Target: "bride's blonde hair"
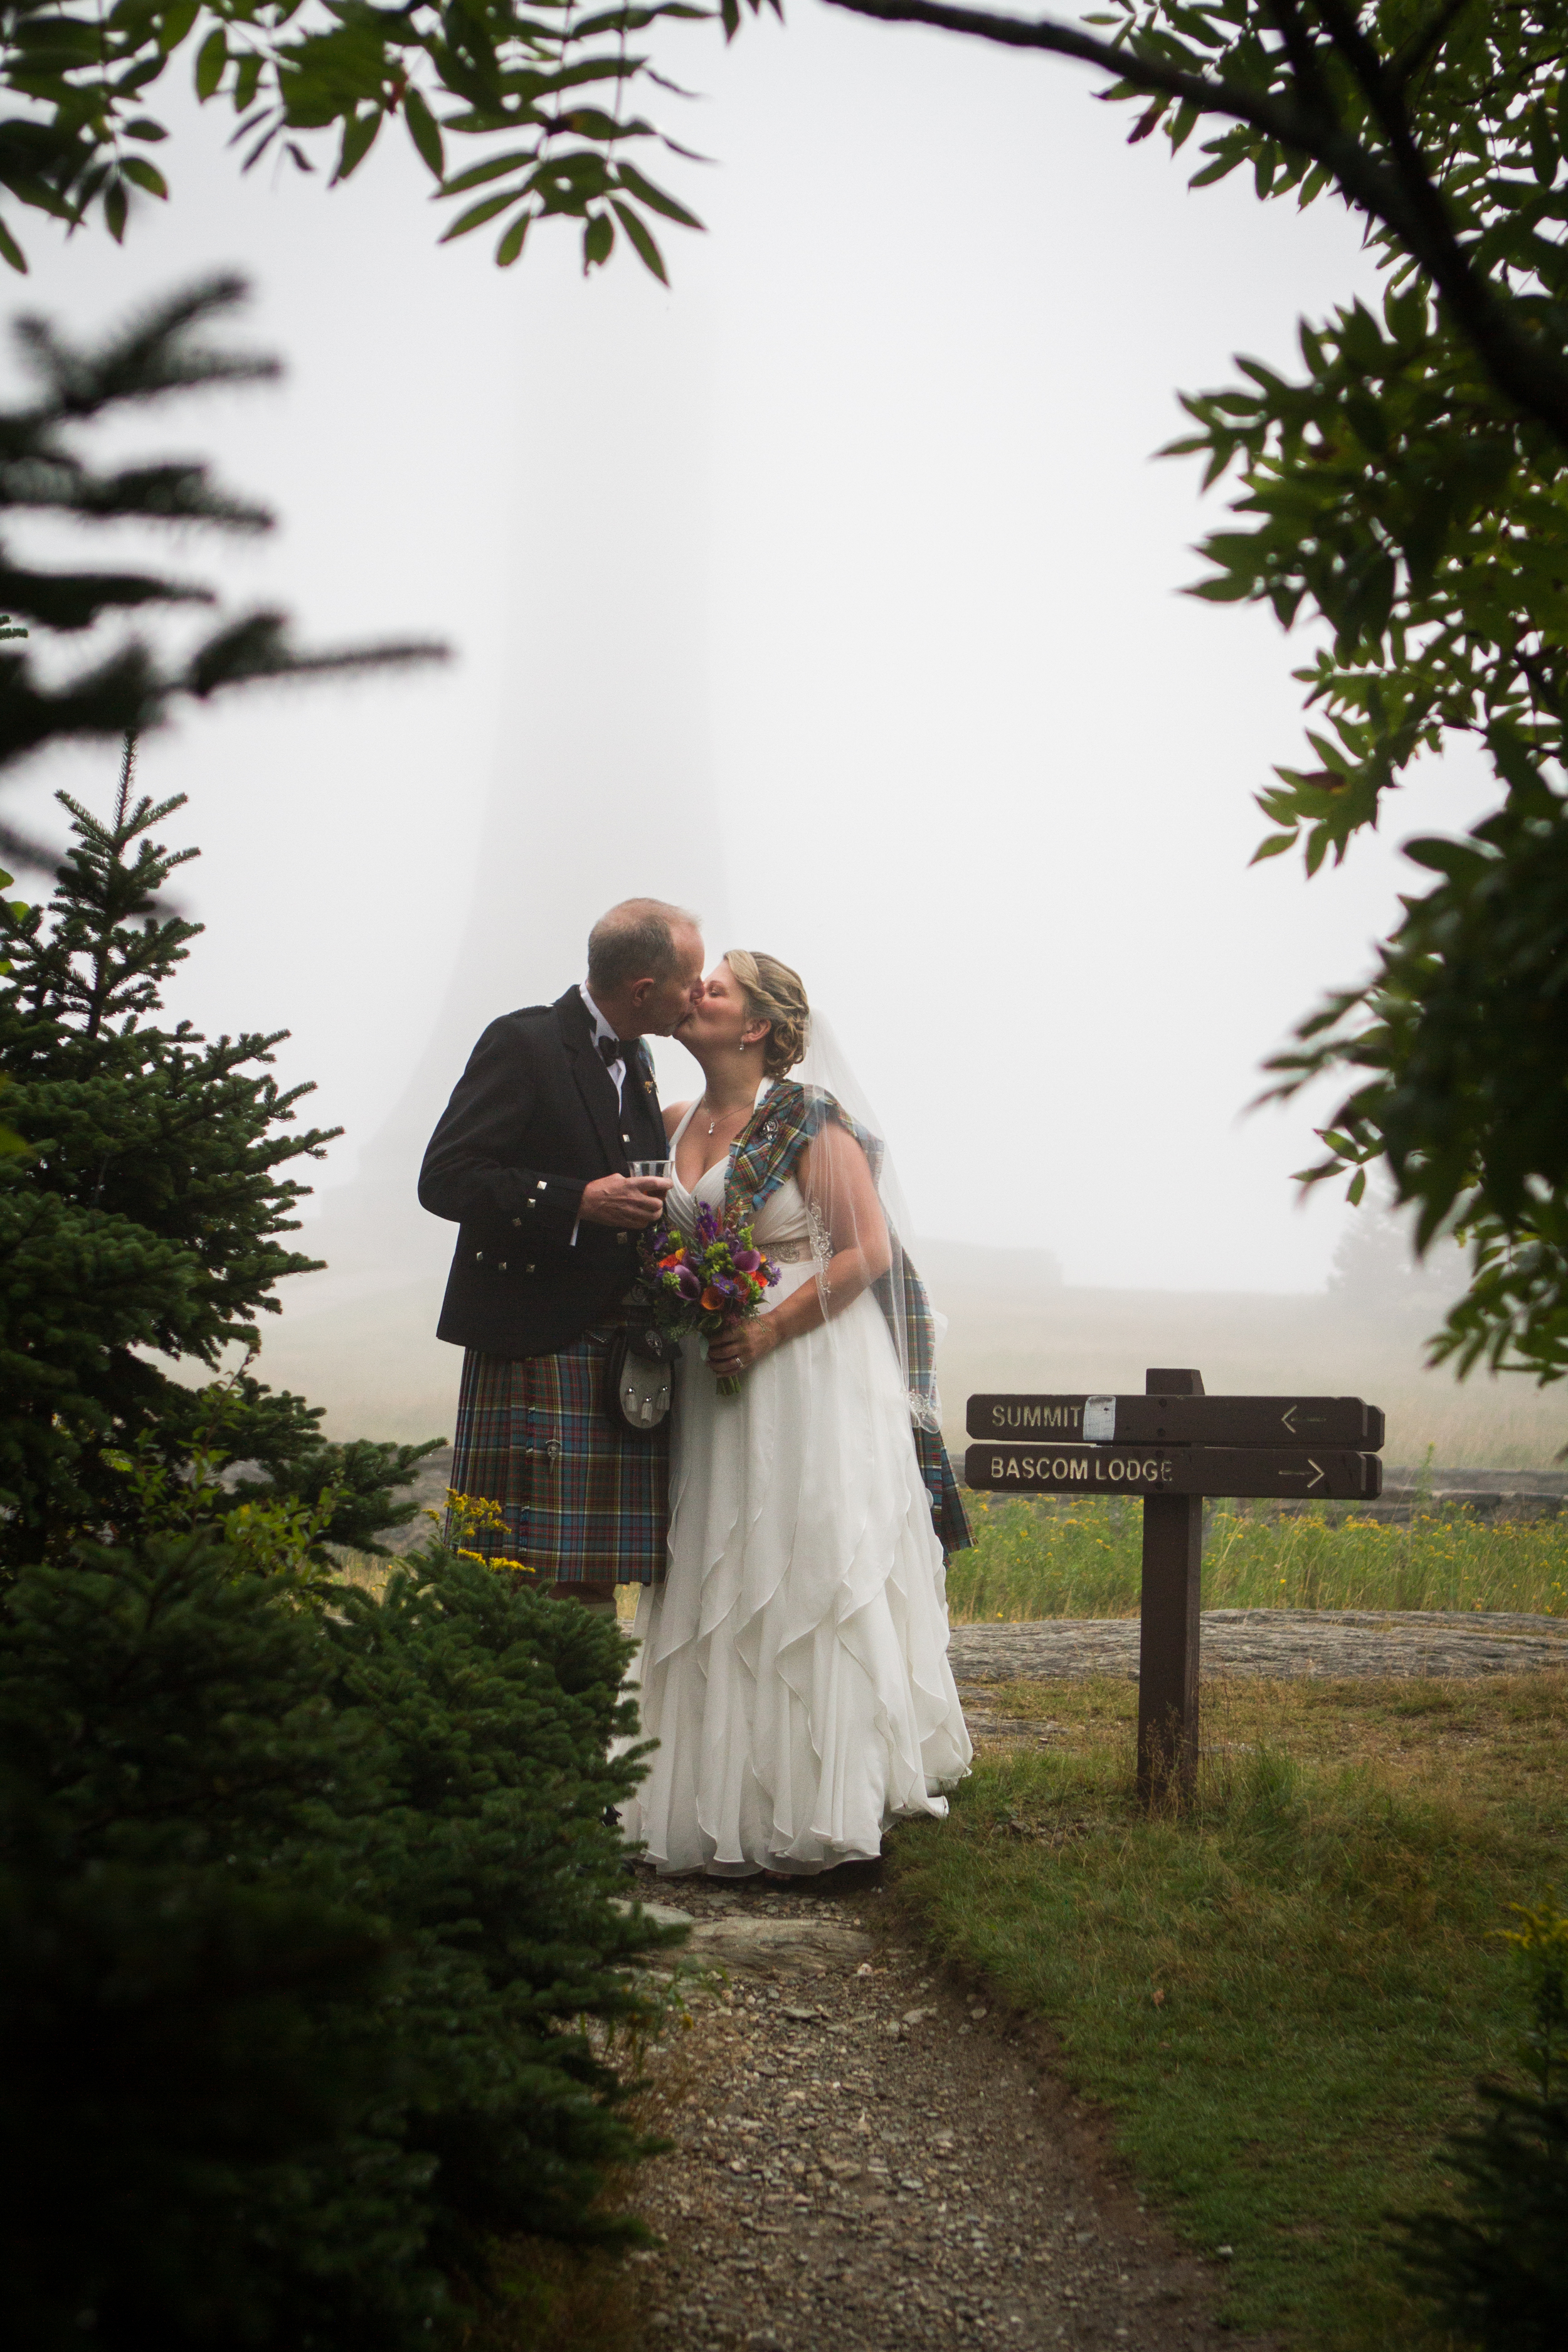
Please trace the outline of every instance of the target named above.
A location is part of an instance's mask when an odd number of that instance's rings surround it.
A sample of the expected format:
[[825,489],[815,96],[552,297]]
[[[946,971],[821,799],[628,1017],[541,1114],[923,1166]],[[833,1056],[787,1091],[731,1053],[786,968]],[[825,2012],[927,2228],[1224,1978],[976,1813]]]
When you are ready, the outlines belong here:
[[804,983],[796,971],[769,954],[732,950],[724,958],[742,992],[752,1018],[771,1023],[770,1034],[763,1042],[763,1073],[770,1078],[782,1077],[805,1056],[809,1034],[810,1009]]

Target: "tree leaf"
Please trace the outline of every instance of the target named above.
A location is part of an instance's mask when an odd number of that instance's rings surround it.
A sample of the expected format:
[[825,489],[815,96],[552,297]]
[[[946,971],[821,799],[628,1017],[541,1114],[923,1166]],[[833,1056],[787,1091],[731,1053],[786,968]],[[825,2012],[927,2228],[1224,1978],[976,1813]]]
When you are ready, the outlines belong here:
[[648,181],[627,161],[617,162],[616,176],[622,188],[644,205],[683,226],[699,229],[703,226],[694,215]]
[[228,60],[226,33],[221,24],[210,33],[198,51],[195,70],[195,86],[198,99],[205,102],[216,92]]
[[465,193],[515,170],[531,166],[536,159],[537,150],[514,150],[487,160],[443,181],[442,194],[451,195]]
[[368,113],[353,113],[344,120],[339,160],[331,185],[348,179],[376,140],[384,117],[378,109]]
[[467,209],[447,228],[439,241],[444,244],[465,235],[517,202],[521,193],[516,186],[491,196]]
[[172,0],[172,4],[163,7],[158,33],[158,46],[163,55],[167,56],[185,39],[193,28],[200,13],[200,0]]
[[163,199],[168,197],[168,186],[163,175],[147,158],[132,155],[124,158],[121,166],[123,176],[150,194]]
[[498,244],[495,258],[498,267],[510,268],[521,254],[533,215],[531,207],[525,206],[508,227]]
[[617,198],[612,198],[613,208],[635,249],[647,269],[662,283],[668,285],[668,275],[658,248],[649,230],[627,205]]
[[410,136],[418,153],[435,177],[441,181],[445,170],[444,149],[441,131],[420,90],[411,82],[404,95],[404,112]]

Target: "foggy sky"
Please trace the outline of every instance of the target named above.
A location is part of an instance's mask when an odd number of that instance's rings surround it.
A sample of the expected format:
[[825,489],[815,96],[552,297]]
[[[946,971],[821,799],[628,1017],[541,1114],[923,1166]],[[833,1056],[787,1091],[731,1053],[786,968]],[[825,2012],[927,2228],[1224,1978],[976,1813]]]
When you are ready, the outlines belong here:
[[[1073,1283],[1279,1290],[1321,1283],[1344,1213],[1297,1209],[1288,1172],[1315,1154],[1306,1112],[1239,1118],[1265,1055],[1323,987],[1358,977],[1403,879],[1396,841],[1473,817],[1479,780],[1434,770],[1344,869],[1306,887],[1295,861],[1246,870],[1263,823],[1250,794],[1301,752],[1300,636],[1176,593],[1199,571],[1190,547],[1224,512],[1190,462],[1150,462],[1184,425],[1175,393],[1226,383],[1235,350],[1291,363],[1295,324],[1374,279],[1343,213],[1258,205],[1244,177],[1193,196],[1158,141],[1126,148],[1127,112],[1095,104],[1076,69],[803,9],[786,29],[750,26],[728,53],[706,27],[667,37],[666,69],[712,94],[671,128],[720,162],[670,170],[710,234],[668,236],[671,294],[624,258],[585,285],[565,236],[498,274],[485,235],[440,252],[424,173],[393,142],[345,188],[236,173],[220,119],[190,112],[167,149],[174,206],[141,205],[127,250],[33,228],[34,278],[5,290],[81,332],[203,271],[238,265],[258,288],[247,338],[287,358],[286,387],[184,404],[137,444],[208,452],[284,519],[266,549],[179,548],[190,569],[289,606],[318,642],[438,633],[459,655],[444,675],[242,698],[146,745],[143,783],[192,796],[166,835],[204,848],[182,890],[210,928],[178,989],[178,1008],[211,1028],[289,1027],[282,1074],[318,1079],[315,1116],[349,1129],[318,1181],[339,1234],[367,1174],[385,1209],[374,1245],[384,1279],[425,1270],[451,1240],[410,1205],[418,1147],[483,1021],[574,981],[589,921],[615,897],[646,888],[697,907],[711,946],[762,947],[799,966],[883,1108],[920,1230],[1054,1250]],[[37,826],[56,783],[103,803],[113,761],[95,752],[45,762],[8,807]],[[691,1064],[661,1048],[666,1097],[688,1091]]]

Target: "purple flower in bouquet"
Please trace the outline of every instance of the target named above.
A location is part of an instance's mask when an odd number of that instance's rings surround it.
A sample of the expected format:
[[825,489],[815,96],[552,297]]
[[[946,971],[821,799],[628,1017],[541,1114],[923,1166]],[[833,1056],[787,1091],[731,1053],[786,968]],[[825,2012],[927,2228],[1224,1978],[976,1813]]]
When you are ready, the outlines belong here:
[[[656,1325],[679,1337],[699,1331],[711,1338],[753,1318],[761,1309],[766,1290],[779,1282],[780,1267],[754,1247],[750,1223],[727,1224],[717,1212],[705,1204],[699,1208],[695,1233],[689,1237],[668,1223],[651,1229],[642,1240],[643,1281]],[[736,1395],[742,1383],[739,1375],[718,1379],[720,1393]]]

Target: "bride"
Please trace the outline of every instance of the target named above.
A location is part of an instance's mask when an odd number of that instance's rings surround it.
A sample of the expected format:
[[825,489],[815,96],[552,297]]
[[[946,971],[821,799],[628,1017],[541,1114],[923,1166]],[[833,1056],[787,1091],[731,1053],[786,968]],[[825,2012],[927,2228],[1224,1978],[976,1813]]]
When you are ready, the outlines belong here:
[[[647,1780],[620,1818],[658,1872],[809,1874],[879,1853],[882,1831],[897,1817],[946,1812],[942,1790],[965,1774],[972,1752],[948,1662],[943,1555],[969,1539],[936,1413],[930,1309],[900,1248],[881,1144],[795,972],[773,958],[733,950],[707,979],[676,1034],[704,1071],[702,1097],[667,1111],[674,1176],[666,1213],[689,1234],[702,1204],[746,1223],[781,1273],[763,1314],[701,1348],[688,1340],[679,1370],[667,1580],[642,1590],[636,1629],[643,1732],[658,1742]],[[719,1391],[721,1374],[741,1375],[738,1396]]]

